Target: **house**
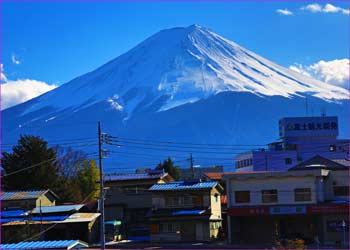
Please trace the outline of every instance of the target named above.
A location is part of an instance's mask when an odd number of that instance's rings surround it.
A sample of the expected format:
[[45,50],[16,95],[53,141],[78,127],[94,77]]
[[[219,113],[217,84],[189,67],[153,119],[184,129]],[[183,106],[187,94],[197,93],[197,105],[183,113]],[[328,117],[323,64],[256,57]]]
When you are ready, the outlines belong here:
[[55,193],[48,189],[47,190],[25,191],[21,191],[1,192],[1,200],[2,210],[14,209],[18,209],[29,210],[41,206],[54,206],[58,197]]
[[153,184],[166,183],[174,180],[173,178],[162,170],[150,170],[145,173],[125,174],[112,174],[104,176],[104,186],[107,188],[105,202],[105,220],[110,221],[119,220],[125,225],[126,233],[129,239],[137,239],[137,237],[149,236],[149,218],[148,216],[152,207],[152,197],[148,190]]
[[[304,240],[306,244],[315,244],[319,241],[321,245],[334,245],[339,247],[343,244],[344,238],[343,229],[349,230],[349,168],[316,155],[314,158],[304,162],[286,171],[239,172],[223,176],[227,183],[228,203],[228,234],[229,242],[233,244],[266,244],[270,246],[278,239],[285,238],[285,239],[300,238]],[[345,241],[349,241],[347,232]]]
[[150,227],[151,235],[151,241],[156,242],[163,242],[167,241],[184,242],[209,241],[218,237],[222,222],[220,196],[223,188],[216,182],[202,182],[199,180],[188,180],[186,181],[179,181],[163,184],[155,184],[149,189],[152,194],[152,205],[153,207],[150,219],[151,223]]
[[337,117],[320,116],[322,117],[292,117],[282,118],[279,122],[279,132],[280,140],[267,145],[267,149],[257,149],[242,153],[235,157],[235,168],[237,172],[258,171],[284,171],[289,169],[304,161],[305,161],[317,155],[330,159],[337,159],[349,161],[349,155],[350,143],[349,139],[338,139],[338,121]]
[[46,232],[40,236],[40,239],[45,240],[72,240],[77,239],[92,243],[99,241],[99,226],[98,219],[100,215],[99,213],[90,213],[83,204],[77,204],[75,205],[47,206],[37,207],[31,210],[4,210],[1,214],[1,224],[2,242],[9,243],[18,242],[44,231]]
[[10,244],[0,244],[0,249],[9,250],[14,250],[14,249],[18,250],[39,249],[44,249],[65,250],[71,250],[76,249],[87,248],[88,244],[84,242],[77,240],[61,240],[59,241],[31,241],[18,243]]

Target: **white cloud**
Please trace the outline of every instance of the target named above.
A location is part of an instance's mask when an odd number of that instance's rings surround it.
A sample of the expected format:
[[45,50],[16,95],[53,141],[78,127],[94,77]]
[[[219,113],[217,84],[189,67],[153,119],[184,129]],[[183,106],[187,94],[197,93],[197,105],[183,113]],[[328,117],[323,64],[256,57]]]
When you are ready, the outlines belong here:
[[282,15],[286,15],[289,16],[295,14],[293,12],[287,9],[277,9],[276,12]]
[[342,8],[328,3],[323,6],[319,4],[315,3],[311,4],[309,4],[300,8],[302,9],[300,10],[307,11],[314,13],[339,13],[347,15],[349,15],[350,12],[349,9]]
[[306,6],[301,7],[301,10],[309,11],[314,13],[318,12],[322,12],[322,6],[319,4],[313,3],[315,4],[310,4]]
[[13,54],[12,53],[11,58],[12,63],[17,65],[21,64],[21,61],[17,58],[15,54]]
[[57,87],[56,85],[50,85],[44,82],[28,79],[20,79],[15,81],[11,80],[7,80],[5,83],[1,84],[1,106],[3,110],[10,107],[21,103],[40,95]]
[[336,59],[331,61],[326,61],[322,60],[311,65],[307,66],[299,64],[295,64],[290,66],[289,68],[297,72],[305,75],[310,76],[319,80],[339,86],[349,88],[349,76],[350,68],[349,59]]

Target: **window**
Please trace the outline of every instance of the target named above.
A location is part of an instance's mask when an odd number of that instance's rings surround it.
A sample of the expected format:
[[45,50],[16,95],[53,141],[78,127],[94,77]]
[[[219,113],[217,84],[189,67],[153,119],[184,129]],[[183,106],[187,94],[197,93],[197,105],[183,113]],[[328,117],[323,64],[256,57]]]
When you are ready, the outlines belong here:
[[335,186],[333,187],[334,195],[337,196],[349,196],[349,186]]
[[273,203],[278,202],[278,195],[277,190],[262,190],[262,202],[265,203]]
[[285,158],[285,164],[288,165],[292,164],[292,158]]
[[311,189],[309,188],[296,188],[298,189],[294,189],[294,194],[295,200],[296,202],[311,201]]
[[249,203],[250,201],[250,191],[235,191],[235,202],[238,203]]
[[159,226],[159,231],[164,233],[165,232],[169,233],[172,232],[177,232],[181,230],[182,226],[181,224],[175,223],[160,223]]
[[166,205],[169,207],[189,207],[193,206],[194,202],[194,197],[190,196],[186,195],[188,196],[175,196],[167,197],[166,200]]

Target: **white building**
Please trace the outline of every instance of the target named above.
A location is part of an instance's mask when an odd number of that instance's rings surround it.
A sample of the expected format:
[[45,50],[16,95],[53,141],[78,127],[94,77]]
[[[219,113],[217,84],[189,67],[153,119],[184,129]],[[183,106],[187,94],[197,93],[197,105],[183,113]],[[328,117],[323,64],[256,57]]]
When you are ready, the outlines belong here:
[[235,157],[235,165],[236,171],[244,172],[249,171],[280,171],[287,170],[301,162],[309,159],[317,155],[330,159],[344,159],[349,160],[349,139],[337,139],[338,133],[338,121],[337,117],[329,117],[324,116],[320,117],[304,117],[282,118],[279,122],[279,131],[280,141],[274,142],[268,144],[268,149],[255,150],[240,154]]
[[224,176],[227,185],[228,205],[228,232],[229,242],[235,244],[262,244],[272,245],[276,239],[282,238],[289,239],[299,238],[305,240],[305,244],[315,244],[315,238],[319,239],[321,245],[331,245],[342,246],[344,239],[342,224],[345,223],[346,239],[348,243],[349,217],[349,168],[339,163],[317,156],[296,166],[288,171],[264,171],[248,173],[238,172]]

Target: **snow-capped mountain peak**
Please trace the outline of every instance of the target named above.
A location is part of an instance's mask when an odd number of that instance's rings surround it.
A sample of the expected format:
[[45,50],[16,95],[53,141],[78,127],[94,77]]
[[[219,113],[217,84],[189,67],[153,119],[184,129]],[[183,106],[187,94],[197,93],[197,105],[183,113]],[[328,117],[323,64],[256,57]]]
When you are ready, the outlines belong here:
[[108,102],[111,107],[122,113],[127,120],[136,110],[153,106],[160,112],[190,102],[195,102],[225,91],[250,92],[259,95],[272,96],[277,95],[289,98],[296,96],[310,95],[327,100],[347,99],[350,93],[345,89],[309,78],[274,63],[199,25],[192,25],[185,28],[175,28],[163,30],[150,37],[129,51],[95,70],[77,78],[60,87],[37,98],[24,112],[26,114],[47,107],[57,110],[71,109],[75,112],[99,102]]

